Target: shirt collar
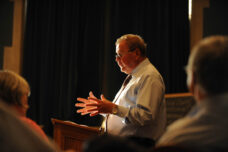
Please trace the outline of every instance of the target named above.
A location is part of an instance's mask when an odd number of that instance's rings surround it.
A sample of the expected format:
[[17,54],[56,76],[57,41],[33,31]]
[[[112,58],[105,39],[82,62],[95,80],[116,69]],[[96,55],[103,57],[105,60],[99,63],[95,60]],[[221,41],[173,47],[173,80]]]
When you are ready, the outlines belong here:
[[132,72],[131,74],[134,78],[135,77],[139,74],[140,74],[143,69],[146,65],[150,64],[150,62],[148,58],[146,58],[140,63],[139,64]]

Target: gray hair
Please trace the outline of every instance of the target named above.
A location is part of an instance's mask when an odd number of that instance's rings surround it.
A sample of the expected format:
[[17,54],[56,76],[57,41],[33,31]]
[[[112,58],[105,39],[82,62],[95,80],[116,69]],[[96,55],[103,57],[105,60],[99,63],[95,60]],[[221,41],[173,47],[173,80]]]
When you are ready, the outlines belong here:
[[146,50],[147,44],[146,44],[141,36],[133,34],[127,34],[125,35],[124,35],[117,39],[115,44],[117,45],[118,44],[122,41],[124,40],[128,46],[130,50],[131,51],[132,51],[137,48],[140,50],[142,56],[146,56]]
[[224,93],[228,91],[228,41],[228,37],[224,36],[212,36],[202,40],[199,44],[195,46],[190,55],[190,56],[187,67],[194,72],[195,80],[195,82],[199,84],[209,95],[214,95]]

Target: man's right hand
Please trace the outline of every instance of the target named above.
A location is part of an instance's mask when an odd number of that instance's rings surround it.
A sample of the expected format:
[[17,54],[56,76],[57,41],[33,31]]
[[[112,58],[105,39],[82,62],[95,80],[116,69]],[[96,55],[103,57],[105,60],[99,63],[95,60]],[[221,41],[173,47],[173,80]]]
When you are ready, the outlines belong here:
[[83,103],[76,103],[75,106],[78,107],[84,107],[81,109],[77,110],[77,112],[83,114],[81,115],[89,114],[90,112],[90,116],[94,116],[100,113],[104,113],[107,114],[112,113],[112,110],[116,105],[110,101],[105,98],[104,95],[101,95],[101,99],[97,99],[93,94],[94,93],[90,92],[89,95],[88,99],[82,98],[77,98],[78,102],[79,101]]

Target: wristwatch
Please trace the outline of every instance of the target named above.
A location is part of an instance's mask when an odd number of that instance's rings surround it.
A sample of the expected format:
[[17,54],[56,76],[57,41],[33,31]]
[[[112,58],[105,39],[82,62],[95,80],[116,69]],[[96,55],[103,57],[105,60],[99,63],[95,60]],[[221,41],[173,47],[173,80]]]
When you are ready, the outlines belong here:
[[117,114],[118,110],[118,106],[116,104],[112,109],[112,114]]

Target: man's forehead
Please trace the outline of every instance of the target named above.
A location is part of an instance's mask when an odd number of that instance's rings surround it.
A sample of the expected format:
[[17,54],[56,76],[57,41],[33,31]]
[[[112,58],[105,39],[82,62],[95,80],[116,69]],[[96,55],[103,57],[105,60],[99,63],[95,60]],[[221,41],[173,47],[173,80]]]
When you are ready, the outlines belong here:
[[128,50],[129,49],[127,43],[124,41],[122,41],[116,45],[116,52],[124,52]]

